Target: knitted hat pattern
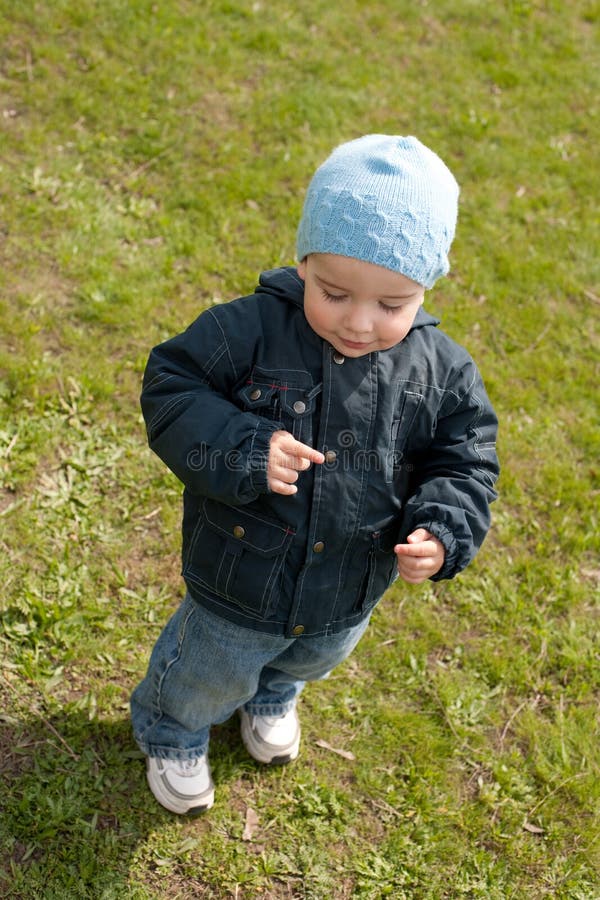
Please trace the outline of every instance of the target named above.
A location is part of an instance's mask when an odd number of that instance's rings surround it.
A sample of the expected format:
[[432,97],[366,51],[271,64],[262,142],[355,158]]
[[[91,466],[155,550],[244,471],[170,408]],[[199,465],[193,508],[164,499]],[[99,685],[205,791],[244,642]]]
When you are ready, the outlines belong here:
[[340,145],[318,169],[308,187],[297,237],[297,253],[299,261],[311,253],[327,253],[360,259],[400,273],[428,289],[449,270],[448,253],[455,233],[459,188],[455,178],[440,158],[416,138],[371,134]]

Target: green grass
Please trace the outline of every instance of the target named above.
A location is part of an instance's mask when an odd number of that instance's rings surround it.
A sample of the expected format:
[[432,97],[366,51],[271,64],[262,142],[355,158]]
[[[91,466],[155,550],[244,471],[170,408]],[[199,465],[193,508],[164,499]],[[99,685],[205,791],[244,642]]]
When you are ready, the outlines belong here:
[[[374,2],[324,3],[116,0],[0,2],[0,575],[4,589],[0,601],[0,894],[13,898],[452,898],[600,898],[600,786],[597,423],[598,211],[598,7],[591,2]],[[305,187],[314,168],[336,143],[372,131],[416,134],[446,158],[463,188],[452,274],[427,299],[447,330],[476,356],[501,419],[502,475],[492,534],[474,565],[455,582],[391,589],[358,651],[326,682],[308,687],[302,702],[303,753],[291,768],[264,772],[242,750],[235,721],[216,728],[210,751],[217,788],[216,806],[203,820],[178,820],[155,805],[145,787],[142,762],[130,734],[126,705],[162,624],[179,599],[179,485],[146,448],[137,396],[149,347],[183,328],[204,306],[251,291],[260,269],[293,262],[295,229]],[[244,839],[247,810],[255,811],[259,822]],[[354,761],[317,744],[352,752]]]

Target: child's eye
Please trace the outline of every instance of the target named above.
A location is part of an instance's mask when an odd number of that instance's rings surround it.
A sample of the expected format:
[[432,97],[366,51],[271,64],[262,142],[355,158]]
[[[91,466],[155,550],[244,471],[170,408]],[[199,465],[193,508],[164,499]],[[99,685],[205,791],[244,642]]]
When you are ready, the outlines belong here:
[[380,307],[384,312],[392,314],[402,309],[402,306],[390,306],[383,303],[379,303]]
[[341,302],[345,300],[346,296],[345,294],[337,295],[332,294],[325,289],[321,289],[323,295],[326,300],[330,302]]

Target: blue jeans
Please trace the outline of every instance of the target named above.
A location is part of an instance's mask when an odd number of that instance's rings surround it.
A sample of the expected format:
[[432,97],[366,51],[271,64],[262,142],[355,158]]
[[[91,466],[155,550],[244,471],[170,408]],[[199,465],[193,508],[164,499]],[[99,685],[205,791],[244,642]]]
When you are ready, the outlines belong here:
[[152,652],[147,675],[132,693],[131,707],[134,736],[141,750],[148,756],[185,760],[199,757],[207,751],[210,725],[224,722],[242,705],[251,715],[280,716],[292,708],[306,681],[321,680],[351,653],[368,625],[368,616],[357,626],[334,635],[290,639],[247,629],[208,612],[187,595],[160,635]]

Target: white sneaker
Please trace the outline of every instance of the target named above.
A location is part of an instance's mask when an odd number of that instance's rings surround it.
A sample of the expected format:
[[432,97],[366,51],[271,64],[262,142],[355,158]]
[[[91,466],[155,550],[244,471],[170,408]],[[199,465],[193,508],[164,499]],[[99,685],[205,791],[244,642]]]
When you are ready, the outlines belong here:
[[299,751],[301,729],[295,707],[282,716],[276,717],[252,715],[240,708],[241,724],[241,733],[243,742],[251,756],[258,761],[267,764],[285,764],[297,758]]
[[147,778],[150,789],[155,797],[162,806],[174,813],[196,815],[208,809],[214,804],[214,786],[211,776],[207,755],[205,754],[197,759],[185,760],[162,759],[155,757],[147,757]]

